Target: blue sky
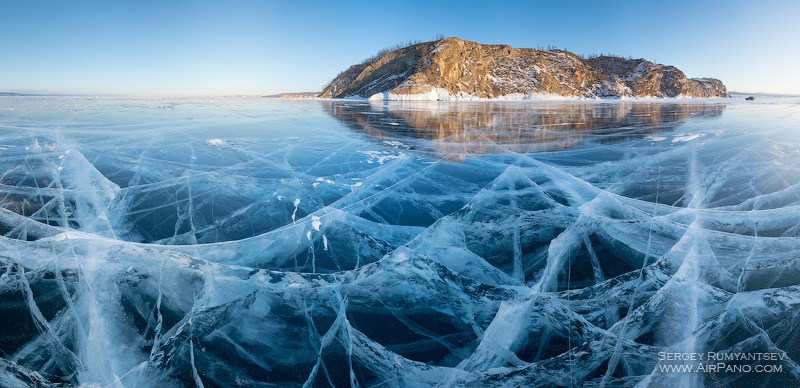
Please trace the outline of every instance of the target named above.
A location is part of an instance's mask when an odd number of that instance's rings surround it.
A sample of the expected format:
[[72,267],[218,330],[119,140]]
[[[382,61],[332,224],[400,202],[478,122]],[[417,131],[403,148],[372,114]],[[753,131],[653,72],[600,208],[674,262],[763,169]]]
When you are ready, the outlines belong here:
[[551,44],[580,54],[607,53],[644,58],[679,67],[689,76],[721,78],[731,91],[800,93],[800,45],[794,41],[800,36],[800,1],[663,1],[433,1],[189,1],[66,1],[4,0],[0,2],[0,91],[30,91],[66,93],[164,96],[258,95],[298,91],[319,91],[336,73],[388,46],[413,40],[430,41],[438,34],[486,43],[504,43],[516,47],[545,47]]

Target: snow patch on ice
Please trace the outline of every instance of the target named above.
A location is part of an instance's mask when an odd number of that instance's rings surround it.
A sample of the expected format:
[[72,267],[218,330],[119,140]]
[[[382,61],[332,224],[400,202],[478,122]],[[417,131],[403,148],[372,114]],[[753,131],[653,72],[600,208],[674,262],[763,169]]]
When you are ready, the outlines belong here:
[[405,144],[399,141],[393,140],[391,141],[383,141],[383,143],[394,148],[410,150],[411,146]]
[[673,136],[672,143],[683,142],[689,142],[689,141],[697,139],[705,135],[701,133],[697,133],[699,134],[682,134],[677,136]]
[[299,198],[297,198],[293,201],[294,209],[291,216],[292,221],[295,222],[296,220],[296,214],[298,210],[299,205],[301,201]]
[[317,188],[318,188],[321,183],[326,183],[331,185],[335,184],[335,182],[329,179],[319,177],[314,180],[316,181],[312,183],[312,187]]
[[357,151],[368,157],[367,163],[372,163],[383,164],[388,161],[396,159],[404,159],[409,157],[405,153],[401,152],[393,154],[387,151]]

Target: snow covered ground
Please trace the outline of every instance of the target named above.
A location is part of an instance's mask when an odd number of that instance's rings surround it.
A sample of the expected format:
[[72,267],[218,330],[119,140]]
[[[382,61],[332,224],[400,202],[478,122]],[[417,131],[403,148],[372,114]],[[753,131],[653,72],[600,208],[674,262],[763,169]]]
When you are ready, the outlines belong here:
[[800,314],[800,100],[784,98],[641,102],[395,102],[244,99],[190,100],[88,99],[57,97],[0,97],[0,386],[253,386],[273,384],[320,386],[717,386],[795,386],[800,384]]

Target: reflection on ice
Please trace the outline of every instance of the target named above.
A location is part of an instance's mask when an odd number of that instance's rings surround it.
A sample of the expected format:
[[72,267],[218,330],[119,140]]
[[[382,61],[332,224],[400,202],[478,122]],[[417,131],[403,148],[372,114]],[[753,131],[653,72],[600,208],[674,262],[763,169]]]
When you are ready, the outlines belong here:
[[323,109],[352,129],[372,136],[398,148],[408,146],[397,140],[406,137],[429,140],[441,156],[462,159],[468,154],[498,153],[504,150],[515,152],[533,152],[563,150],[578,146],[582,141],[593,140],[604,143],[621,142],[675,129],[690,118],[719,117],[726,107],[722,104],[617,102],[609,103],[494,103],[490,102],[470,103],[401,102],[397,103],[340,102],[327,101],[322,103]]
[[[185,101],[92,100],[16,98],[1,101],[17,109],[0,114],[0,367],[0,385],[49,387],[56,384],[114,386],[225,386],[271,384],[327,386],[559,386],[800,385],[797,302],[800,297],[800,189],[800,106],[790,99],[755,105],[694,102],[369,104],[360,102],[233,100]],[[664,359],[658,354],[775,354],[776,361],[729,361],[736,371],[670,372],[665,366],[705,364]],[[778,373],[746,373],[741,365],[771,365]]]

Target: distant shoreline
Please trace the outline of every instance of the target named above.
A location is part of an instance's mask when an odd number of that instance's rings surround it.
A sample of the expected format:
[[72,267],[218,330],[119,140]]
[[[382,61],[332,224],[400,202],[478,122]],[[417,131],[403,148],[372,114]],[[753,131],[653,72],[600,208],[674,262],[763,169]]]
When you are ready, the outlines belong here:
[[678,101],[682,102],[693,101],[703,102],[710,101],[729,101],[736,98],[732,96],[730,97],[590,97],[592,98],[580,97],[544,96],[532,96],[529,98],[474,98],[474,97],[443,99],[414,99],[410,98],[392,99],[384,99],[366,98],[355,96],[350,96],[342,98],[326,98],[315,96],[303,95],[299,95],[295,93],[284,93],[275,95],[263,96],[266,98],[288,100],[308,100],[331,101],[352,101],[377,103],[384,102],[442,102],[463,103],[470,102],[479,103],[484,102],[488,103],[497,102],[527,103],[538,102],[562,102],[566,103],[573,102],[674,102]]
[[473,98],[459,98],[444,100],[409,99],[397,100],[369,99],[361,97],[329,98],[318,97],[319,93],[315,92],[281,93],[269,95],[242,95],[220,96],[143,96],[105,95],[58,94],[34,93],[0,92],[0,98],[35,97],[56,98],[94,99],[165,100],[234,99],[270,99],[293,100],[344,101],[358,101],[385,102],[389,101],[408,102],[516,102],[521,103],[534,102],[680,102],[735,101],[750,96],[774,98],[800,98],[800,94],[787,94],[732,92],[730,97],[599,97],[560,97],[548,98],[544,97],[527,99],[515,99],[493,98],[489,99]]

